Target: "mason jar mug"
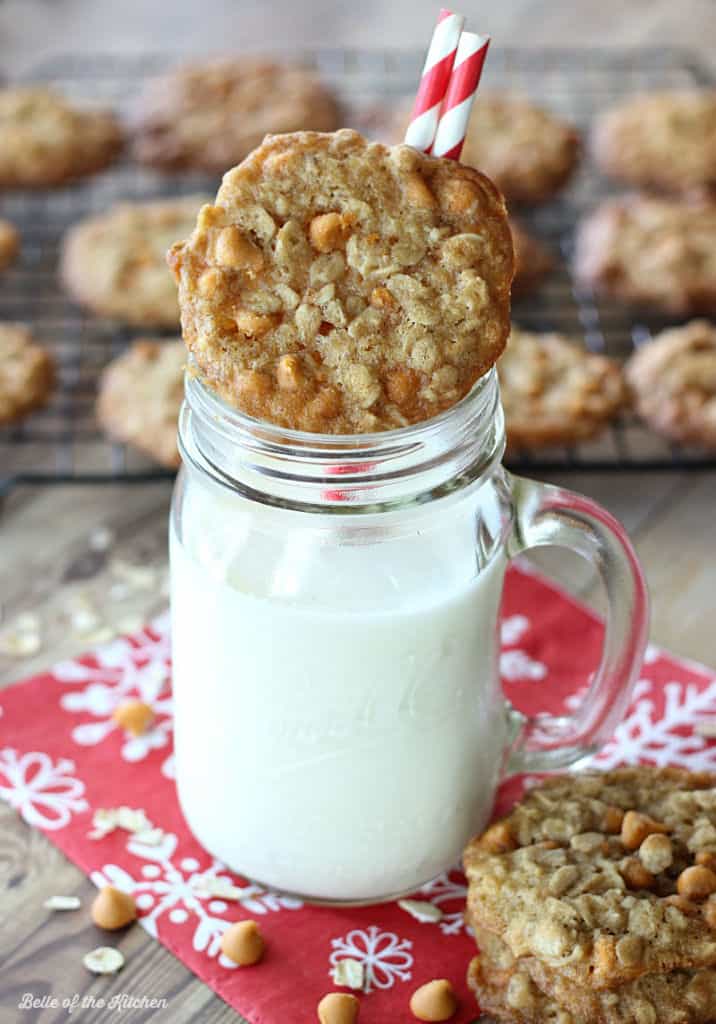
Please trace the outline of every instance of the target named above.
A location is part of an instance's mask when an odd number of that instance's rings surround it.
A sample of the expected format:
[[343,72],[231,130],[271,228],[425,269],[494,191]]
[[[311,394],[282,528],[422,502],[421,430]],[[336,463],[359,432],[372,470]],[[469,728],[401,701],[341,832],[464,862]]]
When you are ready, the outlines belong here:
[[[457,861],[467,840],[487,823],[497,785],[507,772],[560,769],[597,750],[622,716],[645,644],[648,599],[636,557],[620,525],[605,510],[582,496],[513,476],[502,467],[504,424],[494,370],[485,376],[461,403],[428,422],[373,435],[331,436],[290,431],[250,418],[224,404],[190,373],[179,425],[183,468],[177,481],[171,519],[171,553],[176,769],[179,798],[189,826],[206,848],[237,872],[259,883],[316,901],[375,901],[413,890]],[[538,545],[564,545],[593,562],[607,591],[608,609],[603,656],[586,696],[572,717],[524,717],[505,701],[497,669],[497,622],[505,568],[514,555]]]

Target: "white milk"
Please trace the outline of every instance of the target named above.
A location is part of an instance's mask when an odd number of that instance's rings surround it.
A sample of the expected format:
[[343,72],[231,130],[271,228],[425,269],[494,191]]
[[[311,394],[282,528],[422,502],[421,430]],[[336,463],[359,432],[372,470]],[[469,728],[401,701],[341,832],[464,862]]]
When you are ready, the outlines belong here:
[[273,887],[322,899],[373,899],[413,889],[457,861],[467,839],[487,821],[506,742],[503,703],[496,681],[495,627],[505,564],[499,553],[478,574],[474,564],[474,518],[457,521],[439,533],[366,546],[336,543],[297,531],[277,552],[276,539],[236,514],[236,504],[212,492],[194,493],[182,511],[183,544],[172,530],[171,550],[177,778],[182,808],[195,835],[214,854],[238,872]]

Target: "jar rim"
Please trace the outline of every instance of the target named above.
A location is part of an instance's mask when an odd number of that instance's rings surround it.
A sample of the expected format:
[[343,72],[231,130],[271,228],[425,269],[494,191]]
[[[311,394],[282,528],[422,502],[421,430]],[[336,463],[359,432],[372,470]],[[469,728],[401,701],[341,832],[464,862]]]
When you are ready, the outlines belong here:
[[489,370],[460,402],[428,420],[392,430],[365,434],[322,434],[288,429],[247,415],[221,399],[190,365],[185,378],[185,400],[179,420],[179,446],[183,461],[189,467],[253,501],[300,511],[372,512],[430,501],[461,489],[489,473],[500,462],[504,448],[504,424],[495,369]]
[[221,422],[223,427],[253,434],[281,449],[294,450],[310,449],[317,457],[323,452],[331,459],[335,458],[336,452],[345,449],[353,454],[360,448],[373,449],[405,442],[418,443],[433,435],[447,425],[456,424],[465,417],[478,415],[482,410],[481,405],[491,398],[491,392],[496,382],[496,371],[494,366],[479,378],[467,394],[458,402],[431,418],[388,430],[359,433],[322,433],[284,427],[267,420],[256,418],[229,403],[210,387],[198,371],[194,359],[189,356],[185,378],[185,395],[192,408],[217,423]]

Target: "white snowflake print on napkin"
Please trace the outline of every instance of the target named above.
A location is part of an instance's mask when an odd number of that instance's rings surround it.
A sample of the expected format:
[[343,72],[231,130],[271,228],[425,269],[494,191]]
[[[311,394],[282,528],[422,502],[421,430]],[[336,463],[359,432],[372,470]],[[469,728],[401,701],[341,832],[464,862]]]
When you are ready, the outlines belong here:
[[389,989],[398,981],[408,981],[411,977],[411,968],[413,964],[412,944],[410,940],[399,938],[395,933],[382,931],[378,926],[373,925],[364,930],[360,929],[351,930],[345,937],[336,938],[331,941],[333,950],[329,958],[329,973],[332,977],[333,970],[341,959],[350,958],[360,962],[364,970],[364,992],[369,993],[373,988],[382,989]]
[[716,677],[705,688],[687,681],[670,681],[663,686],[663,709],[654,700],[654,682],[643,677],[637,682],[629,712],[616,729],[613,737],[591,761],[596,768],[609,769],[621,764],[631,764],[644,761],[661,766],[676,765],[695,771],[703,770],[716,771],[716,745],[692,731],[696,721],[716,714]]
[[499,660],[499,668],[501,677],[509,682],[528,680],[540,681],[547,676],[547,666],[540,662],[531,658],[526,651],[515,648],[522,636],[530,630],[530,621],[525,615],[517,614],[504,618],[500,625],[500,639],[502,648]]
[[[119,727],[113,718],[113,711],[128,698],[139,698],[151,707],[155,716],[152,727],[139,736],[125,736],[121,751],[122,758],[129,762],[141,761],[153,750],[166,747],[170,744],[173,723],[170,687],[170,644],[167,619],[163,617],[151,623],[151,628],[159,636],[154,636],[146,629],[135,635],[135,645],[121,638],[100,647],[93,653],[98,667],[89,666],[78,660],[67,660],[54,667],[53,674],[57,682],[84,684],[82,688],[64,693],[60,699],[60,706],[67,712],[92,714],[94,721],[77,724],[71,732],[72,740],[80,746],[93,746],[102,742]],[[173,761],[171,754],[162,764],[162,772],[166,777],[173,778]]]
[[[471,932],[466,926],[464,913],[467,894],[467,888],[464,882],[464,876],[460,875],[461,881],[456,881],[451,878],[450,872],[444,872],[420,888],[421,896],[425,896],[429,901],[443,911],[443,916],[438,926],[445,935],[456,935],[463,931]],[[454,909],[450,910],[445,907],[454,904]],[[455,867],[454,872],[460,872],[461,868]]]
[[[223,864],[213,858],[204,870],[195,857],[177,856],[178,837],[171,833],[165,833],[160,845],[148,847],[130,839],[126,849],[141,862],[133,873],[115,864],[107,864],[91,875],[92,882],[99,887],[110,884],[134,896],[137,907],[143,912],[138,921],[151,936],[157,937],[159,924],[183,925],[190,921],[193,927],[192,946],[195,951],[216,959],[225,968],[234,969],[237,965],[221,953],[220,946],[222,935],[235,919],[235,915],[223,917],[232,906],[240,906],[255,916],[285,910],[299,910],[303,905],[301,901],[274,893],[249,884],[240,885],[227,874]],[[211,894],[211,882],[221,881],[245,893],[238,902],[224,900]]]
[[84,797],[85,789],[83,782],[74,775],[75,765],[71,759],[62,758],[54,761],[44,752],[29,752],[22,755],[12,748],[5,748],[0,751],[0,797],[14,807],[28,824],[43,829],[55,831],[66,827],[70,822],[73,814],[87,811],[89,806]]

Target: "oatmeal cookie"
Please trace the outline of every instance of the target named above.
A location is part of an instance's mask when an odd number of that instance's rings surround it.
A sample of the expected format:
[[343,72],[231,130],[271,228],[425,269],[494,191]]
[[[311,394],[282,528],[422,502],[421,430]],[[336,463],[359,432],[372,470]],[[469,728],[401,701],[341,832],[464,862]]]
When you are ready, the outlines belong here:
[[533,957],[566,980],[588,988],[611,989],[647,974],[716,966],[716,895],[716,776],[675,769],[638,767],[557,777],[530,791],[508,816],[469,844],[464,856],[470,917],[480,928],[497,934],[515,957]]
[[82,220],[68,231],[63,241],[60,272],[64,285],[75,300],[99,315],[136,325],[176,327],[180,321],[176,286],[166,266],[166,251],[174,241],[192,230],[197,212],[205,198],[200,195],[166,200],[120,203],[102,214]]
[[538,976],[546,974],[543,967],[533,959],[518,960],[508,969],[482,950],[471,963],[468,972],[468,984],[475,994],[481,1009],[510,1024],[712,1024],[716,1014],[716,971],[709,969],[646,975],[613,991],[596,991],[562,982],[557,974],[557,993],[540,985]]
[[39,88],[0,88],[0,187],[40,187],[59,184],[71,179],[88,175],[106,167],[116,156],[122,147],[122,133],[116,117],[109,111],[78,108],[50,90]]
[[497,364],[502,402],[505,413],[508,441],[511,446],[532,448],[554,444],[567,444],[588,439],[598,434],[624,405],[626,398],[626,389],[620,367],[610,359],[590,352],[574,341],[557,333],[535,334],[513,326],[506,349]]
[[180,461],[177,445],[177,421],[184,394],[184,367],[186,360],[186,350],[181,339],[138,339],[133,342],[130,348],[106,367],[102,374],[97,405],[97,418],[109,435],[115,439],[133,446],[168,468],[178,468]]
[[580,280],[604,296],[647,305],[677,316],[716,310],[716,202],[704,200],[685,201],[630,196],[605,201],[580,226],[576,240],[575,269]]
[[0,323],[0,425],[20,419],[30,412],[46,404],[54,386],[55,374],[54,361],[48,351],[37,344],[29,330],[21,324]]
[[[543,202],[551,198],[569,181],[578,163],[580,152],[580,137],[572,126],[552,113],[517,95],[478,94],[474,102],[460,161],[478,169],[496,182],[509,202],[530,204]],[[396,133],[402,137],[410,115],[410,111],[402,110],[398,117]]]
[[191,168],[221,173],[239,162],[262,141],[266,133],[280,133],[301,130],[331,131],[339,125],[339,112],[335,98],[313,73],[305,68],[258,59],[224,59],[180,68],[152,85],[146,96],[133,150],[140,161],[167,169]]
[[555,261],[553,254],[547,246],[528,232],[519,222],[511,218],[510,222],[515,256],[515,274],[513,282],[512,293],[513,297],[523,297],[532,293],[536,290],[543,279],[554,269]]
[[716,450],[716,326],[705,320],[695,320],[683,326],[663,331],[651,341],[643,344],[627,363],[626,371],[627,379],[634,393],[636,408],[641,417],[659,433],[676,441],[701,444]]
[[681,92],[656,92],[632,97],[597,119],[591,135],[591,148],[600,167],[608,174],[636,187],[682,193],[716,187],[716,90],[701,91],[693,90]]
[[9,222],[0,218],[0,271],[5,269],[14,261],[19,249],[19,235],[15,227]]
[[184,338],[207,382],[226,399],[250,415],[287,427],[329,433],[380,431],[428,419],[459,401],[502,352],[509,329],[509,293],[513,270],[512,244],[503,199],[491,182],[478,172],[459,163],[427,157],[404,145],[389,149],[347,129],[333,134],[302,133],[271,137],[242,164],[225,175],[214,206],[204,206],[191,239],[174,247],[169,258],[178,279]]

